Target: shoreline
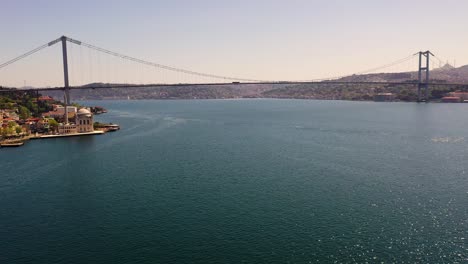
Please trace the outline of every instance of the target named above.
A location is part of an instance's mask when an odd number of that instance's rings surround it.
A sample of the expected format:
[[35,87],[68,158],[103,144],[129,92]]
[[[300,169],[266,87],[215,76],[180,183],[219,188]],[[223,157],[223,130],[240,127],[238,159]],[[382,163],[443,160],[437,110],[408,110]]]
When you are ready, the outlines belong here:
[[36,137],[32,137],[29,139],[43,139],[54,138],[73,137],[82,136],[101,135],[105,133],[106,132],[97,130],[97,131],[82,133],[69,134],[53,135],[44,135]]
[[362,100],[333,99],[303,98],[275,97],[241,97],[237,98],[233,97],[234,98],[146,98],[136,99],[114,98],[108,98],[104,99],[92,98],[85,99],[81,98],[77,101],[85,102],[90,101],[203,101],[218,100],[222,101],[224,100],[228,101],[235,100],[288,100],[298,100],[321,101],[334,101],[357,102],[363,102],[386,103],[420,103],[453,104],[467,104],[463,102],[451,103],[453,102],[442,102],[439,100],[429,100],[428,102],[422,101],[423,102],[413,101],[396,100],[388,101]]
[[0,146],[1,148],[10,147],[19,147],[24,145],[27,141],[32,140],[46,139],[59,138],[78,137],[82,136],[86,136],[101,135],[106,133],[105,131],[97,130],[96,131],[83,133],[68,134],[54,135],[28,136],[30,137],[20,138],[21,139],[8,140],[0,142]]

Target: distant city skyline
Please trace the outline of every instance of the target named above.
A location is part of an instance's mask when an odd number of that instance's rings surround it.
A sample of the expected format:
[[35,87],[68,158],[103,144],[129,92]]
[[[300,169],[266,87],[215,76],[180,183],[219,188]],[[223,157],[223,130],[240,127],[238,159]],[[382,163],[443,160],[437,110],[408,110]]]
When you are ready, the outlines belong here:
[[[303,0],[281,1],[156,1],[48,1],[3,0],[0,12],[2,47],[0,51],[0,64],[40,45],[64,35],[137,58],[194,71],[245,78],[267,80],[306,80],[351,74],[400,59],[421,50],[431,50],[442,60],[458,66],[468,64],[468,37],[465,33],[468,19],[464,13],[468,8],[468,1],[441,1],[309,1]],[[71,85],[77,85],[95,81],[128,82],[153,82],[158,80],[177,81],[182,77],[159,70],[152,70],[93,53],[77,46],[70,46]],[[0,85],[19,86],[54,86],[63,84],[60,47],[56,45],[0,71]],[[395,70],[416,70],[415,59]],[[111,69],[110,65],[119,65]]]

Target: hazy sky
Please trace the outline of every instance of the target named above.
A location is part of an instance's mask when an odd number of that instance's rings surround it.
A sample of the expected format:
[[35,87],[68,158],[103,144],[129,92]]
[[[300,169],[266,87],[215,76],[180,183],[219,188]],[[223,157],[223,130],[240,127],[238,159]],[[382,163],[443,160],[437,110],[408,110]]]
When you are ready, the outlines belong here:
[[[371,0],[337,1],[295,0],[281,1],[239,0],[233,1],[211,0],[184,1],[180,0],[111,1],[83,0],[77,1],[55,0],[0,0],[0,32],[1,38],[0,63],[63,35],[128,55],[168,65],[216,74],[268,80],[291,80],[310,79],[354,73],[400,59],[418,51],[429,49],[444,60],[457,61],[457,65],[468,64],[468,15],[468,0],[429,0],[423,1],[397,0],[387,1]],[[25,61],[0,71],[0,85],[62,85],[60,50],[58,44]],[[113,78],[108,65],[121,64],[111,72],[121,77],[125,70],[133,65],[98,56],[75,46],[72,51],[75,84],[98,78]],[[157,77],[145,77],[145,69],[141,69],[132,78],[150,82]],[[102,66],[101,75],[89,68],[97,69],[98,65]],[[406,68],[413,68],[413,63]],[[165,74],[158,71],[159,76]]]

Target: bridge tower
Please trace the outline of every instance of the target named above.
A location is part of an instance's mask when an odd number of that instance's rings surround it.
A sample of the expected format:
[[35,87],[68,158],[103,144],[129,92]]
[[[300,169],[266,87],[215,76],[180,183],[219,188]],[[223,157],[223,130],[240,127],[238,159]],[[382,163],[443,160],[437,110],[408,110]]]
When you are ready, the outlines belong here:
[[65,97],[64,95],[65,111],[64,118],[65,124],[68,124],[68,107],[66,106],[70,105],[70,98],[68,68],[67,47],[67,37],[63,36],[60,39],[62,43],[63,62],[64,76],[64,87]]
[[[416,54],[419,54],[419,59],[418,80],[418,102],[422,102],[423,101],[428,102],[429,98],[429,83],[430,79],[429,75],[430,71],[429,64],[431,55],[434,56],[430,51],[426,51],[424,52],[420,51],[420,52]],[[422,91],[424,88],[424,100],[422,97]],[[425,59],[425,67],[423,64],[423,59]],[[424,76],[423,78],[423,73],[425,73]]]

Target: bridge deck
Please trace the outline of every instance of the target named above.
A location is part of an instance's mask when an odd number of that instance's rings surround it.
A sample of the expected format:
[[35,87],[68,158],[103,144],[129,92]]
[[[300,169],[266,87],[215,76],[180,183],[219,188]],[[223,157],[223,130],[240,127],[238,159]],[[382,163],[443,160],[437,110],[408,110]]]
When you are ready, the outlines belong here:
[[[69,89],[71,90],[94,89],[104,89],[117,88],[121,89],[138,88],[174,87],[197,86],[214,86],[237,85],[299,85],[303,84],[308,85],[401,85],[416,86],[419,84],[416,82],[356,82],[334,81],[310,82],[286,82],[245,82],[223,83],[189,83],[167,84],[136,84],[121,85],[95,86],[70,86]],[[0,92],[27,91],[46,91],[65,90],[65,87],[52,87],[48,88],[39,88],[21,89],[17,89],[13,88],[4,90],[0,89]],[[456,83],[429,83],[428,86],[457,86],[468,87],[468,84]]]

